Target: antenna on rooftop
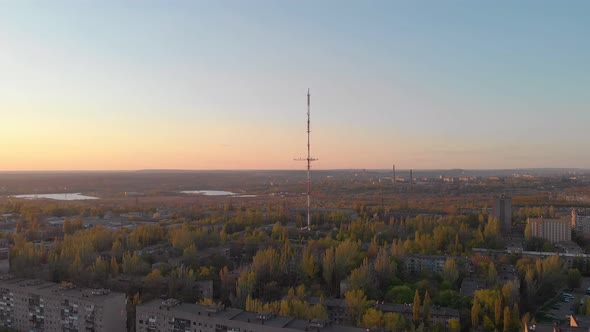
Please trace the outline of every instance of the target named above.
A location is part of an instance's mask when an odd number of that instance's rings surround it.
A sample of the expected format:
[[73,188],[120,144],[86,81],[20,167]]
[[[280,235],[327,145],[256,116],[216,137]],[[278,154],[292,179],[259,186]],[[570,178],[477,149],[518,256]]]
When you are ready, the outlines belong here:
[[307,161],[307,228],[310,229],[311,220],[310,219],[310,206],[311,184],[310,170],[311,168],[311,162],[319,160],[311,157],[310,148],[310,91],[308,88],[307,97],[307,158],[299,158],[294,160],[299,161]]

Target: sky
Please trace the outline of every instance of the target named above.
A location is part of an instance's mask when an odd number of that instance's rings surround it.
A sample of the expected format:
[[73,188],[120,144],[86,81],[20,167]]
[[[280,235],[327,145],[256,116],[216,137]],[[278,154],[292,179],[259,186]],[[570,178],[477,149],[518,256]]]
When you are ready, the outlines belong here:
[[478,169],[548,167],[590,168],[590,42],[590,1],[460,1],[342,1],[250,1],[56,0],[50,1],[0,0],[0,170],[260,169],[303,169],[305,164],[292,159],[306,156],[306,92],[311,88],[311,152],[315,169],[389,169],[394,163],[398,169]]

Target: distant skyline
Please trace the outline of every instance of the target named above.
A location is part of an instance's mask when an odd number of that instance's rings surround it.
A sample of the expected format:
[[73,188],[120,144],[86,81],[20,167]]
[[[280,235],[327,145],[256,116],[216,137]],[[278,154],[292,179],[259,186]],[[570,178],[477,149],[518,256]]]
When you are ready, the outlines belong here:
[[0,0],[0,170],[268,169],[304,169],[305,165],[292,159],[306,156],[306,91],[312,89],[312,155],[320,160],[313,163],[313,169],[389,169],[393,163],[400,169],[429,169],[590,168],[590,63],[590,21],[590,2],[586,1],[325,1],[17,1]]

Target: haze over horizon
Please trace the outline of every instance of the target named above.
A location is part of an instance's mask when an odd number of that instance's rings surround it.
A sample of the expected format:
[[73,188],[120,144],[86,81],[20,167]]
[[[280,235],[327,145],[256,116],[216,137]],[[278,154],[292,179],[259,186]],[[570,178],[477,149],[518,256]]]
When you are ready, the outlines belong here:
[[585,41],[590,29],[590,1],[531,1],[489,3],[468,1],[437,2],[261,1],[175,1],[111,1],[91,2],[69,1],[0,1],[0,111],[3,126],[0,132],[0,171],[50,170],[235,169],[303,169],[305,165],[292,159],[306,156],[306,90],[312,89],[312,156],[319,158],[312,169],[389,169],[393,163],[400,169],[441,169],[590,168],[588,131],[590,96],[587,92],[590,81],[590,45]]

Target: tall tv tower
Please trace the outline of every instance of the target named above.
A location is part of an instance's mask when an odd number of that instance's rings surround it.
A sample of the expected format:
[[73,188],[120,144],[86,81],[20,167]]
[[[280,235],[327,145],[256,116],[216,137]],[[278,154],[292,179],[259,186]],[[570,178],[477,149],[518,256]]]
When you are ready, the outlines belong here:
[[319,160],[311,157],[310,148],[310,91],[308,88],[307,97],[307,158],[299,158],[294,160],[301,161],[307,161],[307,228],[310,229],[311,220],[310,215],[310,206],[311,184],[311,175],[310,177],[311,162]]

